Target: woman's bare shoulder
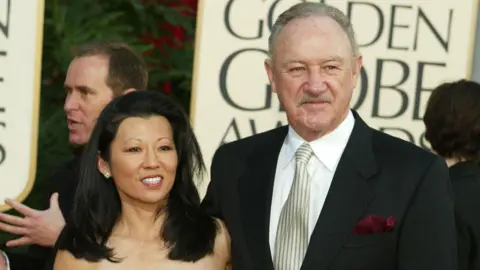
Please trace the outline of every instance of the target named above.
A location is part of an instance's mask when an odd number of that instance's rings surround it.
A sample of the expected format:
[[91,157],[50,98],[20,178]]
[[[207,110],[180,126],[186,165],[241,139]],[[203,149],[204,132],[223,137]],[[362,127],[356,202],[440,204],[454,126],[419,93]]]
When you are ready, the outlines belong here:
[[62,270],[66,269],[85,270],[95,270],[96,268],[96,264],[88,261],[75,258],[69,251],[63,250],[61,250],[57,252],[54,265],[53,270]]
[[219,231],[216,238],[214,250],[215,255],[219,257],[220,259],[225,261],[228,264],[230,264],[231,255],[230,246],[231,241],[229,233],[224,222],[218,219],[215,219],[219,227]]

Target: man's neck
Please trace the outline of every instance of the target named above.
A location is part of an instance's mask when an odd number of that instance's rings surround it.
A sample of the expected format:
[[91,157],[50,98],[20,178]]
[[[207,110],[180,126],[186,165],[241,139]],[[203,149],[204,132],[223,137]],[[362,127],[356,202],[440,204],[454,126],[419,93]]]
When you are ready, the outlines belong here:
[[76,157],[82,156],[81,155],[83,152],[84,146],[86,145],[71,145],[72,154]]
[[330,133],[339,127],[345,120],[349,114],[351,110],[348,110],[340,117],[334,120],[331,125],[321,130],[316,130],[294,125],[291,125],[292,127],[298,135],[306,141],[311,142],[320,138]]

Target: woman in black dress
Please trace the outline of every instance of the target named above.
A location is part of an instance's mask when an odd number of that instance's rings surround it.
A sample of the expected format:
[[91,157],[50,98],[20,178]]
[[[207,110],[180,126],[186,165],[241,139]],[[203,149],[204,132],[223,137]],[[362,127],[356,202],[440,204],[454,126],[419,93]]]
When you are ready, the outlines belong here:
[[478,246],[480,242],[480,85],[475,82],[464,80],[442,84],[435,89],[430,97],[424,117],[424,121],[426,128],[425,136],[434,151],[445,159],[449,168],[456,210],[458,239],[458,252],[459,270],[480,270],[480,250]]

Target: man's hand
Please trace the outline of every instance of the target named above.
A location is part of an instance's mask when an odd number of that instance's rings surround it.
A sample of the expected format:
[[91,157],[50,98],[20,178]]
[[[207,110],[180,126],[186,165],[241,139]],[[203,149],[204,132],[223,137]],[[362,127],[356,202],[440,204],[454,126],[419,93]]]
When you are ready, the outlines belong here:
[[54,193],[50,199],[50,206],[48,210],[41,211],[33,209],[21,203],[9,199],[5,200],[7,204],[25,216],[23,218],[3,213],[0,213],[0,230],[13,234],[21,236],[20,238],[6,242],[6,246],[11,247],[22,246],[34,244],[49,247],[53,247],[59,235],[65,224],[65,221],[58,204],[58,193]]

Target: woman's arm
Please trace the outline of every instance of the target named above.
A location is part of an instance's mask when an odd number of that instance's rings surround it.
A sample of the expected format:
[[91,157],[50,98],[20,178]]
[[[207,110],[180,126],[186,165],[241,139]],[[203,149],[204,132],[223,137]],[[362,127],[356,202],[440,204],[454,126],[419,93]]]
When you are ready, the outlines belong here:
[[221,220],[217,219],[216,218],[216,222],[218,223],[220,229],[216,239],[215,244],[214,253],[217,254],[218,258],[222,260],[222,263],[225,263],[225,268],[226,270],[230,270],[232,269],[231,262],[231,241],[229,233],[225,225]]

